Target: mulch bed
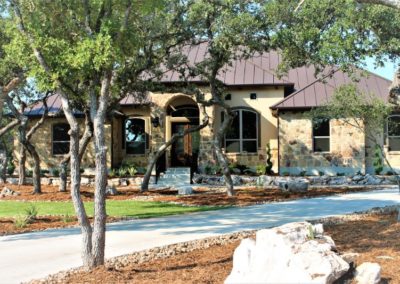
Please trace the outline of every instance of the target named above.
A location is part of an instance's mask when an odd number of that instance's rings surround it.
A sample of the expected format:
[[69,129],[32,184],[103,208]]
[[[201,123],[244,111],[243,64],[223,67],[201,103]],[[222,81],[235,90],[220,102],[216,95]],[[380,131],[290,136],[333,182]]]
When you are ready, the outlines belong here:
[[[372,189],[370,188],[361,186],[357,187],[328,187],[318,188],[314,187],[305,193],[286,193],[274,188],[263,189],[255,187],[249,187],[236,189],[236,195],[232,197],[228,197],[223,188],[195,187],[194,194],[186,196],[177,196],[177,190],[163,189],[153,189],[142,194],[137,186],[128,186],[126,187],[117,187],[119,194],[115,196],[107,196],[107,200],[142,200],[166,202],[175,202],[187,205],[233,206],[243,206],[268,202],[290,200],[302,198],[309,198],[343,193],[367,191]],[[71,197],[69,192],[59,192],[58,186],[42,186],[42,194],[32,194],[33,189],[31,185],[20,186],[7,184],[6,186],[11,189],[22,194],[18,196],[10,196],[2,198],[0,200],[48,201],[70,201]],[[81,193],[83,201],[93,201],[94,195],[94,188],[86,186],[81,186]]]
[[[118,269],[114,267],[101,267],[89,272],[82,272],[63,279],[63,283],[177,283],[223,283],[231,271],[233,251],[238,246],[239,241],[231,244],[220,246],[214,246],[207,249],[197,250],[164,259],[160,259],[140,264],[132,264]],[[378,262],[382,268],[383,283],[400,283],[400,224],[396,222],[396,215],[372,215],[356,221],[350,221],[340,224],[325,226],[326,233],[333,237],[340,252],[355,252],[361,254],[356,261],[359,265],[363,262]]]

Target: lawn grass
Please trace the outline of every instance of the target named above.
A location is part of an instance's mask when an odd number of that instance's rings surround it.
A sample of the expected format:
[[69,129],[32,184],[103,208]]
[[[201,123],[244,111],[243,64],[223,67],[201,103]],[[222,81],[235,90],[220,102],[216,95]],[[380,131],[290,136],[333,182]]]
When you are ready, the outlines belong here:
[[[131,217],[144,218],[157,217],[194,212],[206,211],[219,209],[222,207],[202,206],[191,207],[157,202],[122,200],[109,200],[106,202],[107,210],[107,215],[114,217]],[[25,210],[33,204],[38,209],[38,216],[51,215],[55,216],[66,215],[74,215],[74,210],[71,202],[54,202],[38,201],[32,202],[10,201],[0,201],[0,217],[14,217],[26,214]],[[85,207],[89,216],[93,216],[93,202],[85,202]]]

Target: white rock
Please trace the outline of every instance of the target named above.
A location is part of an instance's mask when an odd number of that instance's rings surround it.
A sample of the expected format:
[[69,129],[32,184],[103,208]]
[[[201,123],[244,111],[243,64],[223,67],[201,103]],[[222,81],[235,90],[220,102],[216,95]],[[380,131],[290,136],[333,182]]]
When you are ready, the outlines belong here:
[[181,195],[188,195],[193,194],[193,188],[190,186],[182,186],[178,188],[178,194]]
[[106,191],[106,195],[111,195],[113,196],[118,194],[118,192],[116,188],[117,187],[111,186],[107,186]]
[[307,192],[308,190],[309,182],[306,180],[296,180],[294,181],[289,181],[279,182],[279,187],[282,191],[287,192],[295,192],[293,193],[300,192]]
[[[238,247],[234,254],[233,264],[233,268],[231,273],[225,281],[225,283],[332,283],[349,270],[349,264],[332,251],[332,245],[331,241],[324,238],[319,238],[313,239],[312,232],[314,228],[310,223],[304,222],[287,224],[273,229],[261,230],[256,233],[256,240],[255,244],[248,241]],[[317,227],[320,232],[321,228]]]
[[365,262],[356,268],[355,275],[355,279],[356,283],[361,284],[377,284],[380,282],[381,278],[381,268],[379,264],[375,263]]
[[324,224],[316,224],[314,225],[313,226],[313,230],[315,235],[318,236],[322,236],[324,232],[323,225]]

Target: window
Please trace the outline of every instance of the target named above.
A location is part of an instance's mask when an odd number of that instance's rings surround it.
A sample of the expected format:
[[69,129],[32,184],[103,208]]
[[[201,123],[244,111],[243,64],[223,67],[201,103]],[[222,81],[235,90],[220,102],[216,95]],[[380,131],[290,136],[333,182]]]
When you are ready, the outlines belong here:
[[389,151],[400,151],[400,115],[393,115],[388,118],[387,128],[388,140]]
[[254,111],[249,110],[245,109],[239,109],[234,111],[236,115],[232,123],[225,136],[225,151],[228,153],[239,153],[244,152],[253,153],[257,153],[258,147],[258,141],[259,121],[258,114]]
[[322,119],[313,122],[313,148],[314,152],[329,152],[330,150],[330,121],[327,119]]
[[127,154],[145,154],[146,143],[145,120],[137,118],[133,118],[125,120],[125,146]]
[[60,124],[55,124],[53,125],[52,138],[52,151],[53,155],[61,155],[68,154],[70,149],[70,138],[68,133],[70,129],[69,125],[66,123],[58,123]]

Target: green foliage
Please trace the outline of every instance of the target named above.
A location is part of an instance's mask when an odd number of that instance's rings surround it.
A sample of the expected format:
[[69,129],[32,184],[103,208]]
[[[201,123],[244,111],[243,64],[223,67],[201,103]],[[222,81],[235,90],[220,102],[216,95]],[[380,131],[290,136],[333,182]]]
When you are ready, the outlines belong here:
[[57,168],[52,168],[48,170],[50,171],[49,172],[51,176],[55,177],[59,177],[60,175],[60,170]]
[[117,176],[117,170],[115,169],[111,169],[110,171],[109,169],[108,176],[111,178],[113,178]]
[[324,176],[326,174],[322,171],[318,171],[319,176]]
[[374,154],[373,164],[374,168],[375,174],[381,174],[381,171],[382,173],[384,167],[383,163],[383,159],[381,151],[381,148],[377,145],[375,145]]
[[270,175],[273,174],[272,168],[273,166],[272,160],[272,156],[271,152],[270,143],[267,143],[266,150],[267,159],[266,164],[266,174]]
[[15,166],[12,160],[10,159],[9,158],[7,169],[7,173],[8,175],[12,175],[14,172],[16,167]]
[[290,173],[288,172],[282,172],[282,176],[290,176]]
[[33,175],[33,171],[31,170],[27,170],[26,173],[27,178],[28,177],[32,177]]
[[342,172],[339,172],[335,175],[339,177],[341,176],[345,176],[346,174]]
[[38,214],[38,209],[34,204],[30,203],[28,207],[25,209],[25,213],[28,223],[29,223],[33,222],[36,218]]
[[126,176],[128,172],[126,168],[125,167],[121,167],[119,168],[117,173],[119,177],[124,177]]
[[67,213],[63,215],[62,216],[62,221],[65,223],[70,223],[74,221],[75,220],[74,216]]
[[213,165],[207,164],[204,169],[205,173],[205,174],[210,175],[214,175],[221,174],[222,172],[222,170],[220,166],[218,165]]
[[137,171],[137,170],[134,166],[130,166],[132,167],[127,168],[127,172],[129,173],[129,177],[130,175],[131,177],[135,175],[136,175]]
[[315,238],[315,233],[312,225],[311,224],[308,228],[309,231],[308,236],[309,240],[314,240]]
[[308,171],[302,171],[298,174],[303,177],[306,176],[307,172]]
[[24,215],[16,215],[18,216],[14,217],[14,226],[17,228],[22,229],[20,228],[25,228],[29,223],[29,221],[28,216]]
[[50,171],[45,169],[41,169],[40,172],[40,176],[42,177],[50,173]]
[[263,175],[266,174],[266,165],[257,165],[256,169],[256,173],[259,175]]

